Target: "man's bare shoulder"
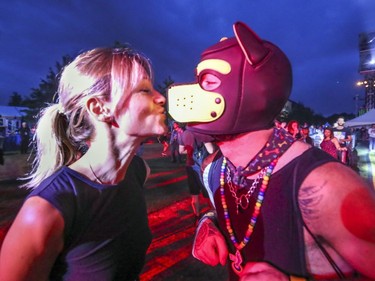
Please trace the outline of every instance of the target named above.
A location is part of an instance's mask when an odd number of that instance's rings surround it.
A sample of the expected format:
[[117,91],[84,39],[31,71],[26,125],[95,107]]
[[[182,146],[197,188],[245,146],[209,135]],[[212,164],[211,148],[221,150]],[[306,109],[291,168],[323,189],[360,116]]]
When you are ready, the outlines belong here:
[[[363,192],[368,193],[371,188],[357,173],[350,168],[338,162],[329,162],[317,167],[313,170],[307,176],[301,186],[299,193],[299,198],[300,204],[307,205],[303,202],[310,202],[312,207],[312,201],[316,204],[315,208],[319,208],[319,212],[323,213],[331,213],[331,211],[338,210],[343,200],[350,194],[357,192],[361,193]],[[316,198],[314,201],[312,196]]]
[[301,141],[295,141],[291,147],[281,156],[275,169],[275,171],[279,170],[280,169],[286,165],[294,159],[301,155],[306,151],[311,148],[311,145],[305,143]]

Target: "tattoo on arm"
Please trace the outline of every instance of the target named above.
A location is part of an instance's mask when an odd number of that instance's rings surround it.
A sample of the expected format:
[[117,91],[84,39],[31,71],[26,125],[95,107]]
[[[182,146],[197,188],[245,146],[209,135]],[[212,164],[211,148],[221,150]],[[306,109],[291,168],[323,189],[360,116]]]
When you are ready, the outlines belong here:
[[302,186],[299,192],[298,199],[299,205],[304,219],[309,220],[315,220],[319,218],[319,210],[318,206],[320,203],[322,199],[323,195],[322,196],[322,191],[326,182],[325,181],[322,185],[316,186]]

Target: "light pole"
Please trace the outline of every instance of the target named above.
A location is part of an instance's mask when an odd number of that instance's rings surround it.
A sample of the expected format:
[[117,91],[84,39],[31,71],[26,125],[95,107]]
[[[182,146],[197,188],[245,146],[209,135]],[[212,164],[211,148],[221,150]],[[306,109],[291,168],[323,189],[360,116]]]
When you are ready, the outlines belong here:
[[[374,108],[375,108],[375,93],[374,95],[375,89],[375,80],[373,76],[371,75],[366,75],[365,79],[363,81],[359,81],[355,84],[360,87],[364,87],[365,91],[365,99],[364,97],[365,103],[365,110],[368,111]],[[357,103],[360,99],[358,93],[355,98],[356,102]],[[356,107],[358,107],[358,106],[356,103]]]

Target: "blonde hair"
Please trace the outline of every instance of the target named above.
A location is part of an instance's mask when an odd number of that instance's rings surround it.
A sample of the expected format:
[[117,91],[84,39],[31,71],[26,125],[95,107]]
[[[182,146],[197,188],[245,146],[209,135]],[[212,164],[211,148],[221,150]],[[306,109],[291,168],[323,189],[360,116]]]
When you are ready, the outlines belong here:
[[36,146],[36,153],[32,170],[24,179],[29,181],[21,187],[35,188],[47,177],[51,175],[61,167],[75,162],[83,154],[88,141],[94,136],[94,130],[85,107],[86,102],[88,98],[95,97],[105,102],[109,105],[112,115],[116,110],[116,106],[123,106],[125,101],[140,80],[145,78],[152,80],[153,76],[150,62],[146,57],[128,48],[98,48],[79,54],[63,71],[59,83],[57,95],[59,103],[50,105],[41,111],[34,137],[34,142]]

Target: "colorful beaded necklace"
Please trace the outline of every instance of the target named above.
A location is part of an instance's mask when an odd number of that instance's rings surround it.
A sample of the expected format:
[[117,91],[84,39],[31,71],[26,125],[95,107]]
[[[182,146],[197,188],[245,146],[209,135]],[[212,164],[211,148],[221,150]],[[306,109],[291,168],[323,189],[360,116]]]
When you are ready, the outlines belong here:
[[274,159],[269,166],[265,168],[265,174],[263,178],[262,182],[254,208],[245,236],[239,244],[238,242],[231,224],[227,203],[225,197],[225,174],[227,166],[227,160],[224,156],[221,167],[220,176],[220,187],[221,201],[223,208],[227,231],[228,231],[231,240],[236,249],[235,255],[229,254],[230,259],[232,262],[232,267],[235,272],[240,273],[242,270],[242,264],[241,266],[243,260],[240,252],[246,245],[250,241],[250,237],[252,234],[259,215],[260,211],[268,185],[270,177],[277,162],[278,158]]
[[[240,166],[235,169],[227,160],[224,156],[220,172],[220,189],[221,201],[223,209],[226,226],[228,232],[231,240],[236,249],[236,254],[229,254],[229,257],[232,262],[232,268],[237,273],[241,273],[243,259],[240,252],[247,244],[249,242],[259,215],[270,178],[278,160],[283,153],[292,145],[295,140],[293,137],[284,130],[280,129],[274,128],[269,140],[257,155],[250,161],[246,167],[242,167]],[[225,197],[225,173],[227,168],[235,174],[233,180],[235,184],[241,188],[246,187],[246,177],[263,169],[264,174],[252,215],[249,222],[248,227],[243,240],[239,244],[238,242],[231,224],[227,203]],[[235,199],[239,200],[236,195]],[[238,209],[238,202],[236,202],[237,206]],[[239,203],[241,204],[241,199]]]

